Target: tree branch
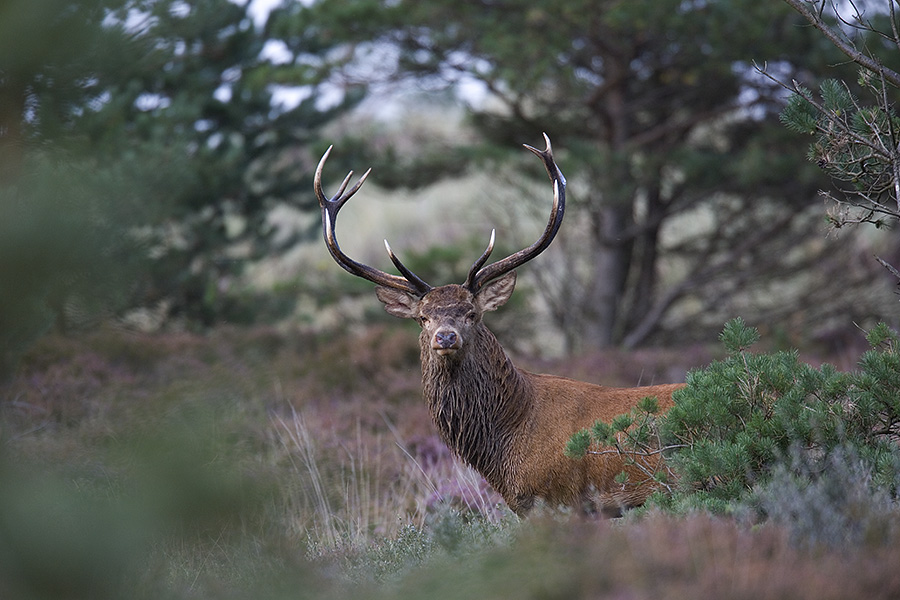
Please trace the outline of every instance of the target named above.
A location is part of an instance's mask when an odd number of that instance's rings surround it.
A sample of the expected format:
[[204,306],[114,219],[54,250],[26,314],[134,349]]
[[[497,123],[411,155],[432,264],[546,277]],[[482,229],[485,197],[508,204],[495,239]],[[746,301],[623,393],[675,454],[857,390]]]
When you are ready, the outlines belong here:
[[826,24],[821,17],[821,11],[817,14],[813,13],[806,5],[811,3],[805,0],[783,0],[802,15],[806,20],[823,34],[831,43],[848,57],[853,62],[871,71],[882,74],[885,80],[889,82],[894,86],[900,88],[900,74],[886,67],[872,57],[861,52],[851,43],[845,39],[834,29]]

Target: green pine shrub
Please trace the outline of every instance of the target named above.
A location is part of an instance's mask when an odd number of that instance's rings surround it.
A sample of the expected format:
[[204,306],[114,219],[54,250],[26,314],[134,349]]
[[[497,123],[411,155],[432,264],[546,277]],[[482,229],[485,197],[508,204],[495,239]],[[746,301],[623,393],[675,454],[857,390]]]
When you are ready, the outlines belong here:
[[871,493],[887,494],[896,501],[900,469],[900,342],[896,333],[881,324],[867,336],[873,348],[861,358],[858,371],[840,372],[830,365],[814,367],[799,360],[797,352],[750,353],[760,335],[738,318],[727,323],[720,337],[728,356],[688,374],[685,387],[674,394],[675,406],[660,416],[652,399],[645,400],[628,415],[617,416],[608,424],[602,422],[573,436],[565,452],[573,457],[614,449],[623,454],[665,452],[668,472],[656,474],[670,494],[655,496],[653,504],[677,511],[700,508],[717,512],[731,512],[752,506],[761,514],[773,514],[774,481],[794,480],[798,490],[826,490],[830,484],[822,483],[832,476],[847,478],[844,456],[854,456],[853,473],[860,474]]

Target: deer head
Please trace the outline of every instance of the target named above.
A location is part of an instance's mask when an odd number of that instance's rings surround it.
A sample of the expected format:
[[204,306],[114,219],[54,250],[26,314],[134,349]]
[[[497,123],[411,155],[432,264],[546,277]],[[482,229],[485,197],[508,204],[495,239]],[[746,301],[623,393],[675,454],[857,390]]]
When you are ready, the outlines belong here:
[[482,315],[501,306],[508,300],[514,289],[516,278],[514,270],[537,256],[549,246],[561,226],[565,208],[565,178],[553,160],[550,139],[544,134],[546,146],[542,151],[528,145],[523,146],[542,159],[553,186],[553,202],[548,223],[541,237],[532,245],[505,258],[485,266],[494,248],[496,230],[492,231],[487,248],[470,269],[466,281],[460,285],[449,285],[433,288],[401,263],[385,239],[385,246],[390,259],[402,276],[393,275],[354,261],[341,251],[335,233],[335,226],[339,210],[360,188],[371,171],[366,171],[356,184],[347,190],[353,171],[347,175],[335,196],[329,199],[325,196],[321,181],[323,168],[332,148],[326,151],[316,169],[314,187],[322,211],[323,233],[327,248],[336,262],[347,271],[377,284],[376,294],[389,313],[398,317],[415,319],[423,328],[423,353],[430,348],[437,356],[452,357],[465,347],[475,328],[481,327]]

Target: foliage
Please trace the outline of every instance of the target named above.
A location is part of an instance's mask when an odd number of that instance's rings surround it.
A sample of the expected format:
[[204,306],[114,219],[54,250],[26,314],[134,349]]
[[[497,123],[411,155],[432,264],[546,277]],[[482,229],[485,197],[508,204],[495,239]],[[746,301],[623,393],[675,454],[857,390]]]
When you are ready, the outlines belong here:
[[[579,215],[581,226],[569,225],[571,244],[537,287],[569,343],[587,346],[638,345],[669,330],[682,332],[673,309],[689,297],[702,307],[683,313],[693,332],[701,329],[698,321],[713,314],[706,326],[719,327],[718,307],[741,288],[732,282],[784,280],[814,262],[793,261],[804,236],[818,236],[818,221],[804,212],[820,183],[815,168],[803,164],[775,117],[783,102],[779,89],[751,71],[752,59],[775,61],[791,74],[798,62],[834,64],[834,53],[798,24],[787,8],[740,0],[689,4],[675,0],[621,3],[592,0],[544,2],[420,2],[324,0],[308,6],[298,3],[286,5],[272,17],[275,30],[292,32],[284,37],[297,58],[303,48],[327,46],[330,59],[317,64],[336,82],[405,84],[411,80],[427,90],[479,85],[487,99],[469,102],[470,121],[487,140],[487,149],[470,156],[496,171],[514,146],[549,132],[571,189],[570,213]],[[714,221],[671,244],[662,233],[679,215],[698,223],[708,218]],[[517,173],[533,168],[516,161]],[[805,303],[790,298],[780,306]]]
[[[895,225],[900,215],[900,120],[894,106],[900,82],[900,74],[897,70],[900,45],[898,30],[900,19],[893,2],[867,15],[865,8],[853,3],[843,5],[796,0],[784,0],[859,68],[854,90],[845,80],[828,79],[820,84],[818,97],[796,80],[785,83],[786,78],[769,75],[793,93],[780,117],[782,121],[791,131],[815,136],[807,156],[844,187],[837,192],[825,191],[820,192],[832,207],[828,215],[829,221],[836,229],[848,224],[870,223],[879,228]],[[875,258],[900,280],[900,270],[882,258]],[[859,100],[860,94],[865,94],[868,100]]]
[[886,104],[886,83],[870,72],[861,70],[858,85],[872,94],[875,105],[863,105],[844,82],[831,79],[821,82],[817,98],[807,89],[798,85],[781,115],[782,122],[791,130],[800,133],[814,135],[816,139],[810,146],[808,158],[836,180],[851,184],[840,199],[830,192],[824,195],[837,207],[829,213],[829,222],[836,228],[853,223],[870,223],[880,228],[896,220],[900,215],[898,207],[895,170],[896,164],[897,131],[900,126],[900,120],[890,104]]
[[799,360],[797,352],[752,353],[748,350],[758,339],[758,332],[737,318],[726,325],[720,337],[729,356],[688,374],[685,387],[673,394],[675,404],[666,414],[655,418],[652,403],[643,403],[630,414],[617,417],[609,424],[601,423],[571,439],[568,450],[574,457],[599,446],[595,452],[613,450],[623,454],[665,451],[675,489],[671,498],[658,500],[668,507],[703,507],[716,511],[732,511],[741,503],[752,503],[755,489],[772,489],[773,473],[784,472],[809,483],[828,478],[836,457],[852,453],[871,480],[871,488],[896,495],[900,466],[900,405],[897,386],[900,368],[896,334],[883,325],[873,330],[868,339],[876,346],[861,358],[859,371],[843,373],[826,364],[817,368]]
[[[614,453],[622,456],[627,464],[636,466],[644,471],[647,477],[652,478],[662,484],[665,489],[671,491],[672,471],[665,463],[659,465],[660,469],[652,473],[638,458],[662,452],[663,445],[659,435],[659,423],[660,411],[658,399],[654,397],[645,397],[627,414],[617,415],[608,424],[598,419],[591,428],[582,430],[573,434],[566,446],[565,454],[574,459],[580,459],[587,455],[602,455]],[[620,473],[616,480],[624,483],[624,473]],[[675,446],[666,446],[665,450],[672,450]]]
[[[836,549],[881,542],[889,530],[898,510],[896,494],[900,480],[895,481],[894,485],[877,485],[873,482],[871,466],[852,451],[839,448],[823,459],[793,451],[789,459],[775,465],[771,477],[762,485],[754,488],[752,505],[770,521],[785,527],[791,534],[794,543],[802,547],[830,547]],[[894,473],[900,473],[900,467],[894,464]]]
[[[304,68],[270,59],[263,49],[274,39],[250,20],[247,2],[152,0],[13,0],[0,6],[0,223],[3,251],[0,260],[0,332],[4,363],[10,364],[23,346],[54,324],[61,328],[74,308],[88,321],[137,308],[157,309],[193,324],[207,325],[226,319],[247,321],[245,292],[237,282],[246,263],[283,250],[311,231],[277,227],[268,219],[272,208],[284,203],[307,211],[314,206],[307,148],[316,144],[319,129],[358,102],[362,93],[355,91],[327,107]],[[307,95],[290,111],[274,102],[278,86],[306,86]]]
[[10,374],[18,356],[36,337],[52,326],[62,333],[92,323],[97,316],[127,306],[133,283],[132,271],[142,269],[140,242],[129,235],[124,226],[145,212],[124,196],[118,196],[128,186],[106,170],[97,170],[94,160],[58,161],[46,154],[29,161],[22,167],[25,171],[14,185],[0,186],[0,339],[0,379]]
[[482,552],[510,541],[517,528],[517,522],[511,517],[503,521],[493,521],[484,516],[461,513],[448,506],[432,515],[423,526],[406,525],[394,536],[386,537],[347,555],[343,562],[344,576],[355,583],[368,582],[381,584],[400,581],[416,569],[448,559],[458,560],[474,552]]
[[[738,289],[734,280],[790,277],[815,262],[816,255],[794,260],[817,221],[798,214],[808,192],[818,187],[815,168],[799,166],[789,151],[790,137],[770,119],[781,105],[779,95],[748,68],[750,58],[778,61],[788,72],[801,55],[808,65],[832,62],[785,13],[744,0],[705,4],[649,1],[630,5],[585,0],[575,3],[356,2],[283,3],[262,27],[251,22],[247,3],[213,0],[187,3],[175,0],[11,0],[0,7],[0,160],[3,183],[18,179],[46,154],[118,183],[93,192],[126,209],[109,217],[138,242],[143,260],[129,261],[131,277],[108,297],[109,286],[97,285],[92,303],[118,313],[129,307],[151,308],[190,325],[252,321],[258,298],[240,284],[247,263],[281,252],[315,229],[269,219],[275,209],[315,211],[309,188],[314,162],[324,149],[321,131],[360,102],[371,83],[406,85],[410,79],[432,90],[458,82],[479,82],[491,101],[471,106],[470,121],[488,141],[475,147],[470,133],[457,146],[426,133],[407,132],[406,150],[394,148],[377,135],[353,140],[335,158],[355,167],[374,163],[388,185],[421,186],[449,173],[461,174],[474,162],[500,168],[500,161],[519,160],[513,170],[543,179],[539,164],[523,158],[508,159],[511,141],[536,143],[544,129],[551,133],[572,186],[572,208],[582,214],[581,238],[573,235],[559,268],[549,269],[538,289],[570,343],[635,345],[680,327],[675,317],[721,323],[715,310]],[[667,223],[683,214],[712,216],[708,227],[674,243],[664,242]],[[60,306],[45,310],[32,331],[47,329]],[[303,100],[290,110],[277,102],[286,88]],[[287,310],[280,300],[270,307],[276,315]],[[362,137],[353,123],[345,128]]]

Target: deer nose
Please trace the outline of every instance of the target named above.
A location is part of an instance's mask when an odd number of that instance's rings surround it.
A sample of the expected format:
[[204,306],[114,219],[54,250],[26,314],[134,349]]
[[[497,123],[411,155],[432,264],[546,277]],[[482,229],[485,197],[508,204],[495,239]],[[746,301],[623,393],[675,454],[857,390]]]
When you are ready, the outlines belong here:
[[434,348],[440,350],[455,349],[458,345],[459,338],[457,332],[450,330],[440,330],[434,334]]

